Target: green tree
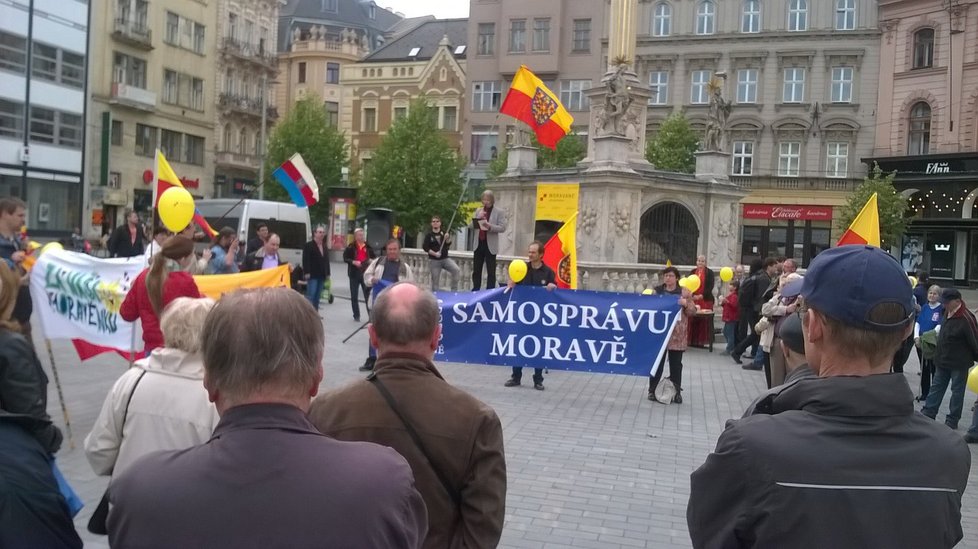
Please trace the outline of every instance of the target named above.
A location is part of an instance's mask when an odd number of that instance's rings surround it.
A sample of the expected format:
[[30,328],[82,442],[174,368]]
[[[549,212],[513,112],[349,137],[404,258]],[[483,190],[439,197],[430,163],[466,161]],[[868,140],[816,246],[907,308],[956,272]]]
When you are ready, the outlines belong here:
[[[586,156],[586,144],[583,138],[572,132],[558,142],[555,150],[540,146],[535,134],[531,134],[531,145],[538,148],[537,159],[537,169],[548,169],[573,167]],[[486,172],[489,179],[495,179],[506,171],[508,159],[508,153],[505,148],[498,156],[490,162]]]
[[425,228],[433,215],[441,216],[446,227],[457,205],[463,187],[462,174],[464,163],[436,126],[436,117],[425,100],[421,99],[412,102],[407,115],[394,123],[374,153],[369,168],[364,171],[359,194],[359,202],[364,208],[377,207],[389,208],[395,212],[396,220],[408,233],[416,233]]
[[672,114],[664,121],[653,138],[648,140],[645,152],[646,159],[660,170],[684,173],[694,173],[696,164],[695,156],[699,143],[700,137],[691,127],[683,112],[677,112]]
[[841,207],[840,214],[837,223],[840,230],[845,231],[865,205],[873,194],[877,194],[880,224],[881,247],[885,249],[898,244],[905,232],[908,224],[907,211],[907,200],[893,187],[893,181],[896,175],[895,171],[885,175],[878,164],[874,163],[872,171],[856,189],[848,196],[846,204]]
[[288,114],[275,128],[269,140],[265,162],[263,169],[264,195],[267,199],[283,202],[291,202],[287,192],[270,174],[295,153],[300,154],[316,179],[320,190],[320,201],[310,208],[310,216],[314,223],[328,221],[330,213],[326,187],[339,185],[341,181],[341,169],[348,163],[348,148],[345,136],[330,124],[326,110],[318,97],[312,95],[299,100],[290,109]]

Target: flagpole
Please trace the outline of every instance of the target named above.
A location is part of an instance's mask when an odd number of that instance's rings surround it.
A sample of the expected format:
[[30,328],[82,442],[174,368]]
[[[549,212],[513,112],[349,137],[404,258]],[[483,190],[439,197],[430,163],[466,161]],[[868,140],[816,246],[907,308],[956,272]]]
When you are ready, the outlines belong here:
[[46,337],[46,332],[44,338],[58,395],[62,411],[69,443],[69,447],[73,450],[75,448],[70,420],[63,394],[62,387],[60,383],[60,377],[58,372],[50,339]]

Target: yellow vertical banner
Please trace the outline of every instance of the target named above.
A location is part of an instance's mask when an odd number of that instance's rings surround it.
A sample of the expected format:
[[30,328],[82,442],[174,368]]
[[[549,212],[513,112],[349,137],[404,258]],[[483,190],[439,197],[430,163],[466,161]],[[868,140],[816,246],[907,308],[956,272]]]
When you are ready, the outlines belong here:
[[537,192],[535,221],[553,221],[564,222],[569,219],[579,210],[579,183],[537,183]]

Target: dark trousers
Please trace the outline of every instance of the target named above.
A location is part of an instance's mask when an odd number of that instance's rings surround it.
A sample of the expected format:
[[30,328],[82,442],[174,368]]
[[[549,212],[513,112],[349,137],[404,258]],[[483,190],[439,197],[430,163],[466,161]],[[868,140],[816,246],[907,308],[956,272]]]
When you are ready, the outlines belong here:
[[738,342],[731,355],[735,357],[740,357],[749,346],[757,347],[759,343],[759,334],[755,333],[754,327],[760,319],[759,314],[751,309],[741,310],[741,318],[746,320],[749,333],[744,339]]
[[[535,384],[539,383],[542,384],[543,380],[543,368],[534,368],[533,380]],[[517,382],[521,382],[523,367],[512,367],[512,379]]]
[[654,393],[661,379],[668,359],[669,371],[670,371],[669,378],[678,390],[682,387],[682,375],[683,365],[682,360],[684,351],[680,351],[668,350],[655,374],[649,378],[649,394]]
[[473,287],[473,291],[481,290],[481,286],[483,265],[485,265],[486,271],[486,289],[492,289],[496,287],[496,255],[489,252],[487,241],[480,241],[473,253],[473,272],[472,277]]
[[931,379],[934,373],[935,369],[933,361],[929,359],[924,359],[921,349],[917,346],[916,350],[920,366],[920,372],[921,376],[920,385],[920,394],[923,400],[925,399],[929,393],[931,383]]
[[359,275],[351,276],[350,275],[349,280],[351,300],[352,311],[355,318],[360,318],[360,314],[359,299],[358,295],[362,288],[363,299],[369,315],[369,289],[364,282],[362,273],[357,274]]

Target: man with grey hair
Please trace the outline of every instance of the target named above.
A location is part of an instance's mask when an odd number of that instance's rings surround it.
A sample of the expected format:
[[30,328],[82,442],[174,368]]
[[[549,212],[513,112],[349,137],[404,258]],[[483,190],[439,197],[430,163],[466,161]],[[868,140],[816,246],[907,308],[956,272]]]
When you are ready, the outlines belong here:
[[322,432],[341,440],[360,440],[373,442],[394,448],[410,462],[429,513],[428,536],[423,546],[431,549],[454,548],[492,548],[498,545],[505,515],[506,469],[501,424],[493,409],[467,393],[447,383],[431,361],[441,338],[439,306],[433,294],[411,283],[399,282],[383,291],[376,300],[368,329],[371,342],[380,353],[373,372],[369,377],[315,399],[310,410],[310,419]]
[[353,316],[355,323],[360,321],[359,295],[362,291],[363,300],[369,315],[369,289],[364,278],[364,274],[369,266],[370,262],[377,256],[374,250],[366,243],[365,232],[361,227],[354,230],[354,241],[349,244],[344,251],[343,256],[344,261],[348,266],[348,275]]
[[393,450],[369,443],[340,442],[319,433],[306,417],[311,397],[315,395],[323,378],[324,335],[322,321],[304,296],[285,288],[240,290],[224,295],[208,316],[202,335],[202,352],[205,366],[204,385],[221,418],[209,442],[185,450],[154,453],[139,460],[110,484],[109,542],[113,547],[210,547],[263,548],[273,546],[306,547],[321,546],[419,548],[426,534],[427,515],[408,463]]
[[494,196],[491,190],[487,190],[482,193],[482,206],[475,211],[473,218],[473,227],[477,232],[477,246],[473,253],[473,292],[481,289],[483,265],[486,269],[486,289],[496,288],[496,257],[498,249],[498,235],[506,230],[506,212],[494,205]]

